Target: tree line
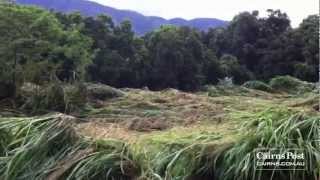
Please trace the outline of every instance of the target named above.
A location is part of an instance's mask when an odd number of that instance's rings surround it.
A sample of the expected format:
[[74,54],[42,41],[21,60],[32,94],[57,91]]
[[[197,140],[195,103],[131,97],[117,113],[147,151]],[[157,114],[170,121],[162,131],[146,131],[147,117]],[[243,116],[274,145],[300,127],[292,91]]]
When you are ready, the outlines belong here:
[[33,7],[29,7],[11,4],[1,4],[0,9],[0,82],[17,86],[24,82],[30,82],[41,85],[53,81],[63,81],[67,82],[82,81],[98,82],[117,87],[129,87],[136,88],[147,87],[153,90],[159,90],[170,87],[188,91],[196,90],[206,84],[215,84],[224,77],[232,77],[234,82],[240,84],[246,81],[255,79],[265,81],[277,75],[290,75],[308,81],[317,81],[319,77],[319,15],[309,15],[297,28],[292,28],[287,14],[278,10],[268,10],[268,17],[260,17],[258,11],[240,13],[234,17],[227,27],[213,28],[205,32],[188,27],[165,26],[141,36],[135,36],[130,21],[124,21],[118,24],[114,23],[112,19],[105,15],[94,17],[86,17],[78,13],[66,14],[48,11]]

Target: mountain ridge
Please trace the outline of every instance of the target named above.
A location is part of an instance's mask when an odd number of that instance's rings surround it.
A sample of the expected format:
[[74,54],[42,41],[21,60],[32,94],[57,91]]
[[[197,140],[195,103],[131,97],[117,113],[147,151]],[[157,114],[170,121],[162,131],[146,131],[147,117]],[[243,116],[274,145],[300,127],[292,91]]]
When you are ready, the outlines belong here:
[[160,27],[162,25],[188,26],[196,28],[200,30],[206,30],[210,28],[219,27],[224,27],[229,22],[214,18],[196,18],[188,20],[182,18],[178,18],[166,19],[161,17],[155,16],[146,16],[138,12],[130,10],[123,10],[103,5],[96,2],[84,0],[54,0],[56,1],[48,0],[16,0],[17,3],[23,5],[32,5],[40,7],[47,9],[61,12],[68,13],[77,11],[86,16],[95,16],[99,14],[105,14],[111,16],[113,20],[116,24],[128,19],[132,22],[133,29],[137,34],[141,35]]

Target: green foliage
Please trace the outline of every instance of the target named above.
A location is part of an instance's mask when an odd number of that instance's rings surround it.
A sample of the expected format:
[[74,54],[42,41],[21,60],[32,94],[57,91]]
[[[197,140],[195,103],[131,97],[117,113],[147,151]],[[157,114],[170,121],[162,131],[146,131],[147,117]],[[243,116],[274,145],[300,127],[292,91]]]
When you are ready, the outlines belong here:
[[298,63],[294,65],[294,77],[296,77],[302,80],[315,79],[316,77],[316,69],[312,66],[305,63]]
[[[89,142],[83,139],[76,134],[73,127],[75,123],[74,118],[60,114],[53,114],[49,115],[32,118],[13,118],[1,119],[0,128],[1,141],[0,152],[0,178],[5,180],[26,179],[32,179],[36,180],[47,179],[90,179],[94,180],[99,179],[117,179],[121,180],[130,179],[139,173],[138,169],[132,161],[132,157],[130,152],[125,146],[116,144],[115,143],[102,146],[103,142]],[[8,133],[4,136],[3,132]]]
[[30,113],[42,113],[50,111],[55,111],[69,113],[73,112],[74,113],[79,111],[83,109],[87,102],[87,93],[86,86],[79,84],[71,85],[67,85],[60,83],[52,83],[45,86],[37,87],[23,86],[23,88],[28,90],[21,90],[20,93],[22,100],[23,105],[20,107],[24,110]]
[[298,28],[294,29],[290,28],[290,21],[287,15],[279,10],[268,10],[268,18],[263,18],[259,17],[259,12],[255,11],[251,13],[249,12],[243,12],[236,16],[225,29],[221,28],[212,29],[203,35],[203,43],[210,49],[216,52],[219,58],[226,54],[230,54],[236,57],[241,65],[245,67],[259,80],[267,80],[278,75],[291,75],[307,81],[318,81],[318,72],[319,65],[318,61],[319,39],[318,35],[319,31],[319,16],[315,15],[310,16],[303,21]]
[[97,84],[87,83],[85,84],[86,88],[88,97],[94,100],[105,100],[118,97],[121,97],[125,95],[124,92],[123,92],[119,90],[106,85],[101,84]]
[[[318,176],[319,170],[319,145],[316,140],[319,136],[320,120],[316,111],[308,115],[297,113],[302,110],[298,107],[285,108],[288,102],[295,102],[290,98],[282,98],[276,95],[264,99],[243,97],[236,93],[236,88],[247,89],[243,87],[234,85],[229,96],[207,97],[202,94],[190,94],[172,90],[157,92],[145,91],[134,89],[126,90],[126,97],[111,101],[103,108],[94,110],[94,116],[85,117],[93,121],[83,123],[73,117],[60,114],[51,114],[43,116],[12,118],[0,118],[0,179],[7,179],[97,179],[189,179],[193,180],[204,179],[213,179],[268,180],[272,177],[277,180],[287,179],[298,180],[308,180]],[[194,110],[195,106],[200,111],[201,116],[195,119],[202,121],[218,113],[223,114],[220,122],[211,119],[203,125],[176,127],[167,130],[144,133],[139,132],[139,136],[133,136],[138,132],[126,131],[130,135],[129,144],[113,140],[95,140],[99,135],[90,135],[83,131],[95,123],[94,118],[102,117],[106,124],[113,122],[117,129],[122,126],[122,119],[128,120],[147,118],[156,119],[158,116],[181,122],[187,117],[183,115],[190,110]],[[303,150],[305,154],[307,167],[306,171],[255,171],[253,160],[255,148],[276,148],[285,153],[286,148],[298,148]],[[107,126],[108,132],[114,130]],[[154,100],[166,99],[162,102]],[[104,125],[100,118],[99,124]],[[231,88],[225,88],[226,93]],[[310,102],[302,102],[302,105]],[[180,118],[178,113],[183,114]],[[281,104],[275,106],[276,102]],[[73,87],[63,87],[69,89]]]
[[0,38],[0,61],[1,65],[0,72],[0,80],[4,81],[8,81],[16,85],[21,84],[26,81],[41,84],[54,80],[58,77],[62,80],[71,80],[80,79],[84,71],[85,65],[90,62],[91,54],[89,49],[91,42],[89,38],[80,33],[79,27],[75,27],[64,30],[57,18],[50,12],[33,7],[15,6],[8,6],[0,5],[0,32],[2,35]]
[[141,37],[136,37],[128,20],[115,25],[110,17],[103,15],[95,17],[84,17],[77,13],[66,14],[50,12],[33,7],[6,4],[0,6],[0,41],[0,81],[18,86],[27,81],[41,85],[58,80],[68,82],[83,79],[106,84],[116,87],[132,87],[137,88],[146,86],[154,90],[164,89],[169,87],[189,91],[196,90],[205,84],[215,84],[224,77],[232,77],[235,84],[241,84],[251,79],[267,80],[278,75],[289,75],[297,77],[303,80],[314,81],[318,80],[318,38],[319,16],[313,15],[305,19],[298,28],[292,29],[287,15],[279,10],[268,10],[268,18],[259,18],[259,12],[244,12],[234,17],[229,26],[222,28],[211,29],[207,32],[202,32],[186,27],[164,26]]
[[51,84],[53,85],[48,86],[45,93],[46,94],[44,100],[44,104],[41,104],[41,106],[44,106],[44,109],[48,109],[58,111],[62,111],[65,109],[64,92],[63,88],[61,85],[55,84]]
[[[304,66],[304,67],[299,66],[298,69],[299,67],[296,78],[297,77],[303,80],[314,81],[318,81],[319,77],[319,72],[318,74],[319,66],[319,35],[318,37],[319,31],[319,15],[311,15],[304,19],[295,33],[296,35],[296,41],[300,42],[302,46],[300,50],[300,52],[303,56],[304,62],[303,60]],[[303,68],[303,72],[301,74],[301,68]]]
[[[247,131],[246,135],[238,142],[234,146],[223,153],[215,161],[215,167],[221,167],[217,172],[219,179],[254,179],[261,180],[273,178],[274,179],[290,179],[294,180],[301,179],[307,180],[318,176],[319,172],[319,153],[320,155],[319,144],[314,140],[319,138],[320,120],[318,117],[311,117],[301,114],[292,115],[289,111],[281,109],[269,109],[249,117],[242,117],[245,119],[252,118],[252,123],[247,124],[245,128],[253,130]],[[269,171],[256,170],[254,160],[254,152],[256,148],[278,148],[282,154],[290,149],[302,149],[305,155],[305,163],[308,164],[305,171],[301,171],[291,170],[291,171],[276,169]]]
[[269,92],[274,92],[274,90],[267,84],[261,81],[254,80],[256,81],[249,81],[245,82],[242,86],[246,87],[247,88],[259,90]]
[[305,82],[290,76],[279,76],[270,80],[270,85],[273,89],[291,93],[295,94],[299,94],[307,92],[311,92],[315,87],[315,85],[311,83]]
[[200,85],[206,80],[202,72],[206,59],[204,59],[205,55],[205,50],[199,39],[200,35],[196,30],[186,27],[180,28],[169,26],[163,26],[158,30],[147,34],[145,38],[146,44],[150,54],[149,61],[150,67],[149,71],[148,86],[154,89],[162,89],[170,87],[186,90],[194,90],[200,87]]
[[204,54],[205,58],[204,57],[205,61],[204,62],[202,71],[205,78],[205,84],[216,84],[219,80],[225,76],[222,71],[223,71],[221,65],[220,67],[219,59],[218,59],[213,51],[209,49],[207,49]]
[[236,57],[229,55],[225,55],[221,57],[220,62],[220,67],[222,70],[224,76],[227,77],[232,77],[235,83],[242,83],[252,78],[252,75],[249,70],[247,70],[245,66],[240,65]]
[[[285,108],[269,109],[262,112],[256,112],[274,102],[269,100],[273,96],[265,92],[281,91],[300,94],[314,90],[314,85],[289,76],[277,75],[292,75],[303,80],[314,81],[318,80],[318,46],[319,16],[313,15],[304,20],[298,28],[292,29],[287,15],[278,10],[268,10],[269,16],[262,19],[257,11],[241,13],[234,18],[226,28],[211,29],[207,32],[202,32],[186,27],[164,26],[141,37],[135,36],[128,20],[116,26],[108,16],[84,17],[78,13],[68,14],[54,13],[34,7],[0,4],[0,99],[13,95],[17,90],[16,99],[21,108],[30,113],[44,113],[50,111],[73,113],[81,112],[90,100],[97,101],[120,97],[121,102],[111,101],[110,106],[93,110],[84,116],[102,117],[113,122],[118,119],[131,120],[133,129],[166,129],[169,125],[163,119],[171,119],[173,124],[185,120],[188,108],[192,108],[190,122],[195,118],[208,119],[217,112],[223,115],[233,110],[230,104],[236,100],[236,96],[247,96],[241,102],[247,104],[262,105],[238,116],[245,123],[240,133],[241,137],[231,136],[233,144],[222,144],[215,141],[221,138],[220,133],[202,132],[177,138],[176,134],[151,139],[142,143],[144,148],[115,141],[89,141],[79,136],[74,130],[74,118],[60,114],[51,114],[44,116],[0,119],[0,179],[8,180],[23,179],[84,179],[178,179],[266,179],[270,179],[268,172],[255,171],[252,162],[254,149],[261,147],[269,148],[278,147],[283,153],[288,147],[304,149],[308,166],[306,171],[287,171],[271,172],[274,179],[313,179],[318,177],[319,169],[320,146],[314,140],[319,138],[319,117],[297,114]],[[125,87],[148,87],[156,90],[170,87],[188,91],[195,90],[205,84],[219,84],[207,86],[205,90],[212,97],[200,96],[206,101],[197,104],[199,99],[189,94],[176,91],[155,92],[145,91],[132,95],[108,86]],[[291,107],[300,110],[300,106],[312,106],[317,104],[317,95]],[[251,79],[265,80],[271,78],[270,85],[257,81],[250,81],[241,86],[236,85]],[[268,100],[256,102],[251,101],[248,96],[256,97],[260,95],[265,96]],[[82,79],[105,84],[81,83],[74,82]],[[229,117],[234,119],[237,112],[233,112]],[[231,94],[227,103],[222,100]],[[162,93],[166,94],[165,98],[156,96]],[[147,97],[146,101],[136,101]],[[144,147],[151,148],[146,153]]]
[[64,112],[71,113],[78,113],[85,109],[86,105],[88,101],[87,88],[82,82],[71,85],[66,85],[63,87],[64,93],[64,101],[65,107]]
[[51,110],[54,111],[59,111],[64,112],[65,108],[64,93],[64,91],[61,85],[55,84],[51,84],[44,88],[35,88],[34,91],[30,92],[26,94],[21,93],[20,96],[24,96],[23,97],[25,101],[21,108],[33,113],[38,112]]
[[231,86],[227,84],[220,84],[222,85],[212,86],[207,86],[205,89],[206,92],[208,92],[208,95],[212,97],[226,96],[235,95],[250,95],[249,91],[248,89],[241,86],[233,85]]

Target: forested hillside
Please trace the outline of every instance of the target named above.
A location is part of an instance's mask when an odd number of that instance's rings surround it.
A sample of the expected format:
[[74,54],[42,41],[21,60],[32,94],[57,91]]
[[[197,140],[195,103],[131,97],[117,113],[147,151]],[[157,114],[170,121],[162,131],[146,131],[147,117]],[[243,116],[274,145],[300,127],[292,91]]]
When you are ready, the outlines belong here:
[[168,19],[168,20],[161,17],[151,16],[145,16],[137,12],[128,10],[121,10],[114,8],[102,5],[92,1],[84,0],[27,0],[16,0],[17,4],[28,5],[32,5],[44,8],[48,10],[54,10],[58,12],[70,13],[75,12],[79,12],[83,15],[88,16],[96,16],[100,14],[104,14],[109,16],[113,18],[113,21],[117,24],[125,20],[130,20],[132,24],[132,29],[136,34],[141,35],[158,28],[162,25],[171,24],[169,25],[184,26],[188,26],[196,28],[200,30],[207,30],[211,27],[223,27],[227,25],[227,21],[211,18],[198,18],[190,20],[186,20],[181,18]]
[[234,82],[239,84],[252,79],[265,81],[278,75],[290,75],[306,81],[318,81],[318,66],[319,49],[318,40],[319,16],[311,15],[304,20],[298,28],[292,29],[287,14],[277,10],[269,10],[268,18],[260,18],[257,12],[243,12],[233,18],[228,27],[211,29],[207,32],[200,32],[189,27],[182,27],[164,26],[141,37],[134,36],[130,21],[124,21],[119,25],[115,25],[110,17],[102,15],[95,17],[84,17],[79,14],[66,14],[50,12],[36,8],[11,5],[1,5],[1,19],[0,30],[2,34],[0,48],[2,66],[0,72],[2,80],[7,83],[18,85],[22,80],[39,84],[50,81],[54,78],[61,81],[68,81],[83,80],[103,83],[117,87],[147,87],[151,89],[158,90],[170,87],[188,91],[197,89],[206,84],[214,84],[224,77],[232,77]]

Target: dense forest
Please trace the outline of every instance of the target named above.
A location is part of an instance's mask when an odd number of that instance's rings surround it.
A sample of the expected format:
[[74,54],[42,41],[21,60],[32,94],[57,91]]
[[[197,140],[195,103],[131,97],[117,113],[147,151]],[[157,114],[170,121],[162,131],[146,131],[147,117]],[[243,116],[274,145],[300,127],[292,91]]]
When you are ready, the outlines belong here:
[[296,28],[292,28],[287,14],[278,10],[268,10],[268,17],[259,17],[259,11],[243,12],[235,16],[226,28],[215,28],[205,32],[187,27],[164,26],[143,36],[135,36],[129,21],[125,21],[116,26],[110,17],[103,15],[96,17],[84,17],[78,13],[66,14],[51,12],[33,7],[20,6],[9,3],[0,5],[0,60],[1,64],[0,71],[1,84],[17,86],[23,82],[31,82],[37,84],[42,84],[54,80],[72,82],[81,80],[104,83],[116,87],[147,87],[153,90],[160,90],[169,87],[187,91],[197,90],[202,86],[208,84],[215,84],[221,79],[227,77],[233,78],[234,83],[240,84],[248,80],[260,80],[265,81],[278,75],[290,75],[306,81],[318,81],[319,45],[318,41],[319,15],[310,15]]

